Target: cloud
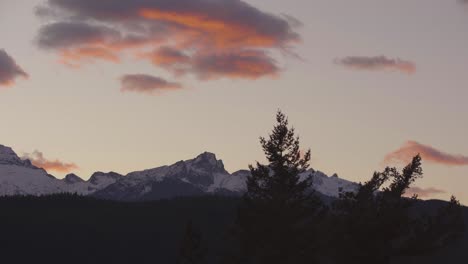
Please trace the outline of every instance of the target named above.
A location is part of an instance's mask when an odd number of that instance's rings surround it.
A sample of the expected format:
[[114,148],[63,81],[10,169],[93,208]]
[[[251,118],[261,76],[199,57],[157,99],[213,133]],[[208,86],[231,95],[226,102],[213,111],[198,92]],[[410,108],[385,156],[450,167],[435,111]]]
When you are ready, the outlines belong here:
[[177,76],[183,75],[188,72],[191,66],[192,58],[188,55],[184,53],[184,52],[168,46],[163,46],[151,52],[143,53],[138,56],[139,58],[148,59],[152,62],[153,65],[161,67],[173,73]]
[[184,64],[189,62],[191,58],[189,56],[178,50],[167,46],[163,46],[157,50],[152,53],[149,54],[153,63],[153,64],[158,65],[167,66],[171,66],[177,64]]
[[52,9],[58,9],[83,19],[90,19],[102,22],[112,22],[137,23],[147,26],[167,25],[172,28],[179,28],[193,30],[193,32],[201,33],[216,44],[232,46],[237,45],[262,46],[281,45],[300,37],[291,29],[291,24],[287,19],[264,12],[240,0],[174,0],[170,1],[164,0],[102,0],[98,1],[92,0],[48,0],[48,6]]
[[193,70],[200,79],[216,79],[224,77],[247,79],[256,79],[265,76],[271,76],[273,77],[279,74],[279,69],[276,65],[275,60],[268,56],[265,52],[252,50],[243,50],[245,51],[226,53],[214,54],[210,54],[206,56],[199,56],[194,59],[193,66]]
[[59,22],[55,23],[49,24],[41,28],[39,34],[37,41],[39,47],[46,49],[53,49],[70,48],[86,44],[97,44],[107,42],[115,42],[120,38],[120,34],[118,31],[108,27],[93,25],[81,22]]
[[59,160],[49,160],[45,158],[42,152],[38,151],[34,151],[33,153],[28,153],[24,155],[23,155],[22,159],[29,159],[33,165],[37,167],[42,168],[47,171],[54,171],[62,173],[68,173],[79,168],[78,167],[77,165],[73,163],[69,163],[63,162]]
[[411,187],[406,191],[405,196],[410,197],[411,197],[414,195],[418,195],[418,197],[422,198],[426,198],[431,197],[434,195],[447,193],[445,191],[440,189],[434,188],[425,188],[415,187]]
[[393,71],[397,71],[408,74],[412,74],[416,72],[416,65],[412,62],[400,59],[401,58],[391,59],[384,56],[367,57],[355,56],[350,56],[343,58],[335,60],[335,63],[351,69],[359,70],[378,71],[383,71],[388,70]]
[[9,55],[4,50],[0,49],[0,87],[3,86],[10,86],[14,84],[16,79],[19,78],[25,78],[25,79],[29,78],[29,75],[19,66],[17,64],[13,58]]
[[468,156],[449,154],[436,149],[430,146],[421,144],[415,141],[407,141],[403,146],[396,150],[386,155],[384,159],[384,163],[406,163],[410,161],[412,157],[413,157],[419,153],[424,160],[431,163],[444,165],[449,166],[468,166]]
[[238,79],[256,79],[267,76],[274,77],[278,76],[280,72],[275,60],[265,52],[260,50],[234,50],[227,52],[213,52],[205,54],[197,54],[190,56],[182,51],[169,47],[163,47],[155,51],[140,55],[140,57],[149,59],[154,65],[162,67],[178,76],[191,73],[201,80],[210,80],[223,78]]
[[78,48],[72,51],[67,50],[61,51],[61,58],[59,62],[65,65],[78,68],[81,64],[78,62],[93,62],[97,60],[104,60],[116,63],[120,62],[120,58],[119,55],[109,50],[104,48],[94,47],[84,47],[82,48]]
[[[54,21],[42,26],[37,39],[39,47],[48,50],[55,50],[66,64],[81,64],[102,60],[118,62],[121,56],[127,53],[134,54],[137,58],[151,61],[153,65],[177,74],[192,74],[204,80],[216,79],[221,77],[254,79],[277,75],[279,66],[269,51],[290,51],[300,40],[300,35],[294,30],[302,23],[291,16],[279,16],[262,11],[241,0],[87,0],[48,0],[47,4],[38,8],[36,15],[49,17]],[[218,70],[208,66],[208,62],[222,67]],[[99,51],[99,56],[95,56],[93,51]]]
[[126,75],[121,78],[122,87],[121,90],[123,92],[131,92],[149,94],[158,94],[164,91],[178,90],[182,88],[181,84],[177,83],[169,82],[161,78],[143,74],[135,74],[133,75]]
[[95,25],[83,22],[54,22],[46,25],[42,27],[36,40],[39,47],[46,50],[54,50],[58,52],[60,57],[60,62],[67,65],[78,66],[83,63],[94,62],[98,60],[103,60],[117,63],[120,62],[120,51],[129,48],[139,47],[157,40],[153,40],[133,34],[123,36],[120,31],[107,26],[99,25]]

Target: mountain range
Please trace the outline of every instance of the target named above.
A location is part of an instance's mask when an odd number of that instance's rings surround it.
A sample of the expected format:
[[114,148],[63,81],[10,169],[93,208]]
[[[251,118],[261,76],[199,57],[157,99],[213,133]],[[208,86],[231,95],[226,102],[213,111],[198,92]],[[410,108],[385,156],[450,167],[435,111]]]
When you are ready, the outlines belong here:
[[[74,174],[69,174],[63,179],[58,179],[43,169],[34,166],[30,160],[22,159],[9,147],[0,145],[0,196],[21,195],[32,195],[36,196],[59,193],[76,193],[82,195],[89,195],[104,199],[124,201],[134,201],[155,200],[185,196],[193,196],[209,194],[232,195],[239,195],[246,191],[246,180],[251,172],[247,170],[240,170],[233,173],[226,171],[222,160],[218,160],[215,154],[207,152],[201,154],[194,159],[176,162],[175,164],[129,173],[125,176],[114,172],[96,172],[86,181]],[[310,169],[301,175],[302,178],[313,177],[313,188],[322,195],[330,197],[337,197],[340,189],[351,191],[358,189],[358,184],[338,177],[336,174],[330,177],[319,171]]]

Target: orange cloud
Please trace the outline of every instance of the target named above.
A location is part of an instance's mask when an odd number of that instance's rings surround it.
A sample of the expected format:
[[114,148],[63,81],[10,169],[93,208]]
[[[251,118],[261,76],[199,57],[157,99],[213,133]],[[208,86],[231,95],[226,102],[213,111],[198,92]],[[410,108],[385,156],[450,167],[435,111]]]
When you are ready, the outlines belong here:
[[[38,9],[37,16],[53,16],[56,22],[43,25],[37,38],[39,46],[45,49],[58,51],[62,63],[74,66],[99,60],[119,62],[123,53],[132,53],[137,58],[151,61],[155,65],[178,75],[191,73],[203,80],[210,80],[220,78],[238,78],[255,79],[266,76],[277,76],[279,72],[277,62],[270,54],[270,50],[287,50],[300,40],[300,36],[293,29],[301,23],[291,17],[276,16],[262,11],[241,0],[216,0],[129,1],[125,0],[104,1],[86,0],[50,0],[47,5]],[[80,22],[72,22],[67,17],[80,17]],[[208,61],[216,66],[207,65]]]
[[155,51],[151,53],[147,53],[146,56],[150,57],[151,61],[156,65],[170,66],[176,64],[182,64],[186,63],[190,61],[190,56],[189,56],[178,50],[170,47],[164,46]]
[[436,149],[430,146],[421,144],[415,141],[407,141],[403,146],[396,150],[386,155],[384,159],[384,163],[388,164],[397,162],[398,163],[406,163],[410,161],[415,155],[420,154],[423,159],[428,162],[449,166],[468,166],[468,156],[460,155],[449,154]]
[[94,47],[81,47],[83,48],[78,48],[67,50],[63,50],[61,53],[61,57],[60,61],[64,64],[69,65],[78,65],[77,62],[87,61],[104,60],[116,63],[120,62],[120,58],[119,55],[106,48]]
[[169,82],[161,78],[149,75],[141,74],[134,74],[132,75],[126,75],[121,78],[122,87],[121,90],[123,92],[130,92],[150,94],[150,95],[159,94],[163,91],[177,90],[182,88],[181,84],[177,83]]
[[421,198],[428,198],[433,196],[434,195],[447,193],[445,191],[440,189],[434,188],[424,188],[416,187],[412,187],[408,189],[405,194],[406,197],[411,197],[415,195],[416,195]]
[[209,79],[216,79],[224,77],[248,79],[257,79],[266,76],[274,77],[278,75],[280,70],[276,65],[275,61],[265,53],[261,51],[247,50],[243,51],[204,55],[197,56],[194,60],[192,71],[196,73],[199,78],[204,80]]
[[265,52],[257,50],[246,50],[212,53],[197,53],[190,56],[176,49],[168,47],[164,47],[153,52],[141,54],[140,57],[150,59],[154,65],[163,67],[178,76],[191,73],[202,80],[210,80],[222,78],[243,79],[256,79],[267,76],[274,77],[279,75],[280,70],[276,65],[276,61],[270,57]]
[[384,56],[368,57],[351,56],[340,59],[336,59],[334,62],[345,67],[358,70],[364,70],[377,71],[384,70],[397,71],[408,74],[412,74],[416,72],[416,65],[412,62],[400,59],[401,58],[394,59],[390,59]]
[[135,49],[160,42],[158,38],[153,38],[141,36],[134,34],[123,35],[120,31],[108,26],[96,25],[84,22],[56,22],[47,25],[41,28],[40,33],[37,39],[37,43],[41,48],[49,50],[57,50],[60,57],[59,61],[64,64],[78,67],[83,63],[88,63],[102,60],[116,63],[120,62],[120,53],[130,49]]
[[179,50],[168,46],[164,46],[159,48],[152,52],[148,52],[144,53],[138,55],[138,58],[147,59],[151,61],[153,65],[161,67],[173,73],[177,76],[179,76],[189,72],[190,66],[191,68],[192,59],[190,56]]
[[201,14],[197,14],[170,12],[166,12],[155,9],[142,9],[139,14],[145,18],[169,22],[175,23],[193,30],[197,32],[203,32],[213,46],[219,49],[228,48],[235,48],[248,46],[251,47],[271,47],[275,45],[277,41],[273,36],[263,35],[257,32],[252,28],[245,27],[239,24],[229,23],[225,21],[213,19],[206,15]]
[[34,166],[41,168],[47,171],[54,171],[62,173],[68,173],[79,168],[76,164],[72,163],[68,163],[57,160],[49,160],[44,157],[43,153],[38,151],[34,151],[34,152],[30,154],[26,154],[21,158],[25,159],[29,159]]
[[4,50],[0,49],[0,87],[3,86],[10,86],[14,84],[16,79],[19,78],[25,78],[25,79],[29,78],[29,75],[19,66],[17,64],[11,56],[7,54]]

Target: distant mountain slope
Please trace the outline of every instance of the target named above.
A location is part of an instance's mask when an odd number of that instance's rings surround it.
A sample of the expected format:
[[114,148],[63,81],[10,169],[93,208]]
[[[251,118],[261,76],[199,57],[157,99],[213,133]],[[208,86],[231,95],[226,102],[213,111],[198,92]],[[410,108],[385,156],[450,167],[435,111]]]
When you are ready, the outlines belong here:
[[15,195],[20,194],[22,195],[27,194],[42,195],[60,192],[63,190],[62,185],[59,180],[50,175],[44,170],[33,166],[29,160],[21,160],[11,148],[0,145],[0,195]]
[[64,180],[57,179],[42,169],[34,166],[29,160],[21,160],[15,152],[11,148],[0,145],[0,196],[11,195],[42,195],[58,193],[78,193],[83,195],[87,195],[93,193],[97,190],[104,188],[118,180],[122,176],[115,173],[95,173],[87,182],[73,174],[67,175]]
[[[135,201],[140,200],[154,200],[184,196],[191,196],[209,194],[239,195],[246,190],[246,180],[251,172],[247,170],[241,170],[231,174],[225,170],[223,161],[217,159],[215,154],[207,152],[201,154],[193,159],[178,162],[174,164],[141,171],[132,172],[124,176],[114,172],[105,173],[101,172],[95,172],[87,182],[74,174],[69,174],[63,179],[57,179],[42,169],[36,167],[28,160],[21,160],[11,148],[0,145],[0,195],[12,195],[19,194],[40,195],[58,193],[77,193],[83,195],[92,195],[96,197],[113,200]],[[313,177],[314,189],[326,196],[337,197],[340,188],[350,192],[358,188],[357,184],[340,178],[336,175],[330,177],[319,171],[310,170],[302,174],[302,178]]]
[[[222,160],[217,160],[215,154],[206,152],[193,159],[185,161],[180,161],[170,166],[165,166],[153,169],[131,173],[105,188],[99,190],[93,194],[93,196],[106,199],[117,200],[150,200],[190,195],[190,196],[216,193],[221,194],[240,194],[246,191],[246,179],[250,175],[250,171],[242,170],[230,174],[225,169]],[[352,191],[357,189],[358,185],[355,183],[341,179],[336,175],[330,177],[319,171],[310,170],[302,174],[303,179],[310,176],[313,178],[314,185],[314,189],[326,196],[337,197],[341,188],[346,191]]]
[[216,155],[206,152],[193,159],[185,161],[180,161],[170,166],[165,166],[147,170],[129,173],[128,175],[105,188],[96,192],[94,196],[101,198],[116,200],[149,200],[154,199],[169,198],[177,196],[198,195],[227,191],[234,192],[241,192],[245,187],[246,173],[241,173],[229,174],[225,169],[222,161],[216,159]]
[[[402,257],[401,259],[396,260],[391,264],[446,264],[463,264],[468,263],[468,232],[465,232],[463,237],[459,240],[439,250],[437,250],[425,256]],[[448,203],[446,201],[436,200],[419,201],[413,209],[414,210],[420,213],[424,213],[433,214],[440,208],[446,205]],[[468,207],[464,207],[463,214],[464,212],[465,225],[468,229]]]

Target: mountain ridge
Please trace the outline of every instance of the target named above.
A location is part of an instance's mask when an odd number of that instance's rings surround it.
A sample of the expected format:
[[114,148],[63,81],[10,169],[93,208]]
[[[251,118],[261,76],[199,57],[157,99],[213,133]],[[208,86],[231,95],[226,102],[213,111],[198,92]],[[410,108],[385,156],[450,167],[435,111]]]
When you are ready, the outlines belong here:
[[[246,191],[246,181],[251,172],[245,169],[230,173],[226,170],[222,159],[217,159],[216,154],[209,152],[204,152],[192,159],[179,161],[173,164],[128,173],[125,176],[115,172],[95,172],[88,180],[84,180],[75,174],[69,174],[63,179],[58,179],[48,174],[45,170],[36,167],[28,160],[21,160],[12,148],[0,145],[0,195],[42,195],[58,193],[76,193],[82,195],[89,195],[103,199],[131,201],[164,199],[182,196],[190,196],[210,194],[239,195]],[[338,178],[336,174],[330,177],[321,172],[311,169],[301,175],[302,180],[312,176],[314,184],[313,189],[326,196],[337,197],[340,189],[347,191],[357,190],[358,184],[353,182]]]

